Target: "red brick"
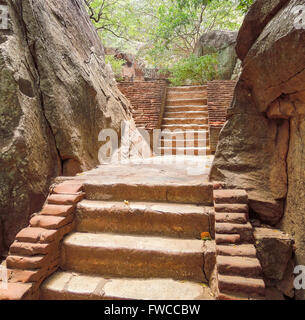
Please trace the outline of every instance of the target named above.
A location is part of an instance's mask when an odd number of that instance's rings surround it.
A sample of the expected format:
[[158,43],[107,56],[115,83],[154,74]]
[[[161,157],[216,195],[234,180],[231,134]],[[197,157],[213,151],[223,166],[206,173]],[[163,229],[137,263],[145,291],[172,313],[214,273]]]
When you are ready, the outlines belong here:
[[49,243],[54,241],[58,239],[58,231],[56,230],[49,230],[41,228],[25,228],[18,233],[16,237],[16,240],[20,242],[41,243]]
[[245,190],[238,190],[233,189],[231,190],[214,190],[214,200],[216,204],[247,204],[248,202],[248,196]]
[[69,182],[64,182],[58,185],[53,189],[53,193],[58,194],[76,194],[82,191],[83,190],[83,186],[82,183],[72,182],[74,181],[67,181]]
[[26,300],[32,293],[32,284],[14,283],[8,283],[8,288],[6,289],[1,289],[1,284],[0,287],[0,300]]
[[50,255],[46,255],[32,256],[31,257],[27,256],[17,256],[9,255],[6,260],[7,268],[12,269],[20,269],[25,270],[29,269],[31,270],[40,269],[46,266],[52,257]]
[[33,256],[34,255],[44,255],[50,253],[50,252],[58,250],[59,244],[58,240],[50,243],[27,243],[15,241],[11,246],[10,249],[10,254],[15,255]]
[[50,229],[58,229],[72,222],[74,216],[72,215],[65,217],[47,216],[45,215],[35,215],[30,221],[30,225],[33,227],[43,228]]
[[40,213],[42,215],[49,215],[54,216],[65,217],[73,213],[74,211],[74,206],[62,205],[55,205],[47,204],[42,210]]
[[74,195],[60,194],[53,194],[48,197],[48,204],[59,205],[73,205],[79,202],[84,198],[84,194],[83,193],[81,194]]

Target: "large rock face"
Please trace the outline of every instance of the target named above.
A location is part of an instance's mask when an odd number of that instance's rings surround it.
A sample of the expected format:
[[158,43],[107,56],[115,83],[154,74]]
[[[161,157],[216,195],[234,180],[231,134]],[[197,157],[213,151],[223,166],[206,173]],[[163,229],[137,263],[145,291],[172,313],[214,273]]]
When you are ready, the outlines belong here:
[[[305,5],[305,0],[277,1],[271,1],[257,0],[250,10],[238,37],[237,51],[243,60],[243,71],[235,92],[235,97],[229,112],[229,117],[225,127],[222,131],[216,156],[211,175],[211,179],[224,181],[234,187],[245,187],[249,192],[252,209],[265,221],[272,224],[280,223],[283,229],[295,237],[297,250],[297,261],[305,265],[304,213],[305,203],[305,124],[304,120],[305,112],[305,30],[304,19],[298,5]],[[259,34],[253,27],[253,21],[259,21],[258,26]]]
[[237,63],[237,56],[235,50],[236,40],[237,36],[237,32],[224,30],[223,31],[216,30],[205,33],[201,36],[198,43],[197,43],[194,51],[195,55],[199,56],[203,56],[208,54],[217,53],[219,54],[219,70],[221,70],[221,79],[230,80],[232,76]]
[[134,130],[129,103],[117,88],[112,75],[104,64],[104,51],[99,38],[87,15],[81,0],[8,0],[10,22],[8,30],[0,30],[0,246],[0,253],[9,246],[18,231],[27,224],[29,215],[39,209],[43,203],[52,178],[62,174],[69,175],[95,167],[98,163],[98,135],[101,129],[112,128],[119,132],[122,120],[131,121],[131,126]]

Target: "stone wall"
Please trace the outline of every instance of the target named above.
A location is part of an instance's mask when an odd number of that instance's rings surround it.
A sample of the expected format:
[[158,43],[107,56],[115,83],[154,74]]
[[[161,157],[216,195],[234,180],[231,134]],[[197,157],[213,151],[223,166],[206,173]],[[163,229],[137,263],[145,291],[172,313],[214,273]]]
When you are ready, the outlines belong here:
[[151,132],[154,129],[160,128],[160,123],[163,112],[166,96],[166,89],[168,85],[167,80],[157,80],[155,81],[141,81],[129,82],[125,81],[118,84],[120,90],[128,99],[131,102],[132,108],[133,117],[138,128],[144,128]]
[[217,80],[208,82],[208,101],[209,123],[210,142],[211,152],[215,153],[219,138],[219,134],[225,123],[226,122],[227,110],[231,104],[236,84],[236,81],[228,80]]

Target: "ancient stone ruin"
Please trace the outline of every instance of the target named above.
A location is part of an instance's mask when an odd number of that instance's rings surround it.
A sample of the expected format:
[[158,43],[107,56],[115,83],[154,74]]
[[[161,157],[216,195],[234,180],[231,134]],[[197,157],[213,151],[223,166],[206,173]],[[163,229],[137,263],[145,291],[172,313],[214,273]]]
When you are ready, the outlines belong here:
[[[118,84],[109,65],[105,65],[105,50],[81,0],[0,0],[0,4],[8,7],[9,19],[7,28],[0,30],[0,254],[0,300],[273,300],[304,299],[304,292],[295,285],[295,269],[305,264],[304,235],[305,172],[304,167],[304,55],[305,31],[294,7],[305,4],[305,0],[256,0],[247,14],[239,33],[219,36],[223,40],[217,47],[231,55],[229,75],[204,85],[170,87],[167,79],[149,79],[130,77]],[[239,80],[230,80],[238,57],[243,62]],[[200,55],[207,43],[216,37],[207,34],[201,38]],[[107,150],[108,163],[101,161],[101,150]]]

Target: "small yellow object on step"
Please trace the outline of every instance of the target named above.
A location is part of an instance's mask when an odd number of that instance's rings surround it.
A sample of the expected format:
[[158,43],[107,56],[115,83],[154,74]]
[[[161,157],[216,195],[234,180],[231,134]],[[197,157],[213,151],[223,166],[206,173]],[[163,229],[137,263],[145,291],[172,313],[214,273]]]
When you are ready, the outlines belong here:
[[205,241],[207,240],[211,240],[211,236],[209,232],[202,232],[201,235],[201,239]]
[[125,200],[124,199],[124,204],[128,206],[129,205],[129,201]]

